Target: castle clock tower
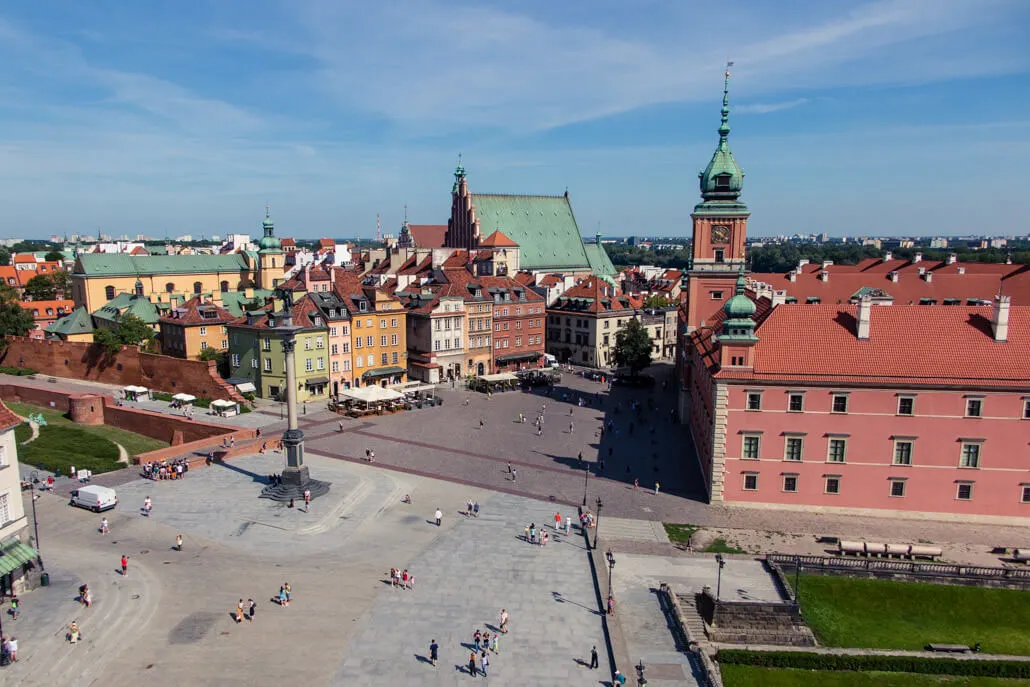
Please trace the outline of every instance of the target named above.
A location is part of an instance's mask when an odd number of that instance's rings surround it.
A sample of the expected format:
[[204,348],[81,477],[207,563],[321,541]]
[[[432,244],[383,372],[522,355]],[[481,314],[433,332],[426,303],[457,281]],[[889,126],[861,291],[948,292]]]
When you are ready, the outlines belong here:
[[693,223],[693,237],[691,263],[688,273],[687,322],[688,331],[694,330],[720,310],[727,299],[733,294],[736,280],[745,267],[745,246],[747,221],[750,213],[746,205],[739,200],[742,188],[744,174],[736,162],[728,144],[729,124],[728,83],[730,75],[728,65],[725,74],[724,89],[718,145],[708,166],[699,173],[702,202],[697,205],[691,215]]

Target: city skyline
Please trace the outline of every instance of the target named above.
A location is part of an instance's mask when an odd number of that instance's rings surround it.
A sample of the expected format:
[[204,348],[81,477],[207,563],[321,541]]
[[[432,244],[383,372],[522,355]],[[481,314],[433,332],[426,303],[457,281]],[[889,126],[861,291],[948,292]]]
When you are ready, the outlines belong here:
[[150,235],[258,233],[267,201],[282,236],[373,236],[379,213],[384,233],[397,233],[406,206],[412,223],[444,224],[449,214],[451,174],[460,151],[474,192],[560,194],[568,187],[582,234],[689,236],[689,213],[699,198],[696,175],[715,147],[724,62],[735,61],[730,87],[730,144],[746,174],[743,197],[752,209],[751,236],[827,233],[832,236],[1026,234],[1028,225],[1006,220],[1006,227],[983,225],[984,198],[990,198],[992,216],[1024,218],[1030,206],[1021,190],[1029,181],[1028,55],[1019,42],[1030,13],[1022,3],[907,0],[850,3],[845,7],[808,3],[787,17],[755,2],[709,12],[675,3],[647,2],[644,11],[612,2],[554,6],[530,1],[515,11],[496,4],[349,6],[315,0],[296,4],[263,3],[169,10],[104,3],[71,7],[45,2],[0,11],[0,54],[8,68],[0,79],[0,196],[5,208],[3,236],[37,237],[63,233]]

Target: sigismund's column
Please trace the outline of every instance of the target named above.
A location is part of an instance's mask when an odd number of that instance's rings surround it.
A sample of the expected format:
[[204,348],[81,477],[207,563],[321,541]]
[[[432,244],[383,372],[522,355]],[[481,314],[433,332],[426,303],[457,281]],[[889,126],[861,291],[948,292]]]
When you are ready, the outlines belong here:
[[288,427],[281,438],[286,455],[286,464],[279,483],[267,486],[262,490],[261,497],[283,502],[303,500],[305,491],[309,491],[313,499],[328,493],[331,483],[310,479],[309,469],[304,463],[304,432],[298,428],[297,413],[297,384],[295,362],[296,333],[300,328],[293,324],[291,309],[291,300],[287,297],[283,312],[276,313],[273,317],[282,324],[274,329],[280,333],[285,358],[286,374],[286,391],[288,415]]

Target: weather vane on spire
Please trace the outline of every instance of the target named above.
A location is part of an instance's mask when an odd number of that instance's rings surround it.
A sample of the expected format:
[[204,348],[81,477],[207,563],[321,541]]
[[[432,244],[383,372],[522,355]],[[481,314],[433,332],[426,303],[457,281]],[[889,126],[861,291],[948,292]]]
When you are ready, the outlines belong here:
[[266,218],[270,218],[270,207],[269,203],[266,202],[265,206],[266,212]]

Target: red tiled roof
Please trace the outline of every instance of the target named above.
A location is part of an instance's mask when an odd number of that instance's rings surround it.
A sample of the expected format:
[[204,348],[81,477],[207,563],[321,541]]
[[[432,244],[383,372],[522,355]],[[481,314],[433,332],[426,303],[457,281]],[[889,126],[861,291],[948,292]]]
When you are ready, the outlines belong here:
[[296,243],[294,238],[280,238],[281,247],[284,249],[288,247],[296,248]]
[[717,372],[717,378],[760,381],[898,385],[919,385],[1030,389],[1030,307],[1011,307],[1008,340],[1005,344],[992,339],[992,306],[872,306],[869,340],[858,340],[856,333],[856,306],[816,305],[778,305],[757,327],[758,342],[754,350],[754,370],[724,369]]
[[409,224],[408,227],[416,246],[422,248],[436,248],[443,247],[447,225],[423,225]]
[[0,399],[0,430],[7,430],[18,425],[22,422],[21,418],[14,413],[4,405],[3,401]]
[[17,264],[34,264],[37,262],[35,256],[30,253],[16,253],[13,257],[12,263]]
[[[160,322],[164,322],[185,326],[199,325],[222,324],[232,322],[237,319],[227,309],[212,303],[202,301],[200,296],[195,296],[182,304],[172,309],[159,318]],[[216,317],[204,317],[201,313],[202,308],[206,311],[215,311]]]
[[136,246],[130,251],[130,255],[134,255],[141,256],[149,255],[148,251],[142,246]]
[[536,285],[536,278],[533,273],[520,271],[521,272],[516,273],[513,278],[519,283],[525,286],[532,286]]
[[[35,320],[52,320],[70,314],[75,308],[74,301],[70,299],[65,299],[61,300],[29,301],[21,301],[19,304],[22,309],[30,313],[39,313],[33,315]],[[45,312],[47,308],[51,308],[53,313],[49,315]]]
[[593,276],[566,290],[549,309],[558,311],[602,313],[633,310],[642,306],[642,301],[638,297],[621,294],[618,288],[595,276]]
[[562,277],[560,275],[548,274],[540,278],[538,282],[539,286],[547,287],[549,288],[557,285],[563,281]]
[[484,247],[518,247],[518,244],[502,232],[497,230],[479,242],[479,246]]
[[[998,274],[956,274],[932,272],[931,281],[927,281],[914,272],[899,272],[898,282],[891,281],[887,273],[865,271],[848,273],[830,273],[826,282],[820,280],[817,273],[804,273],[796,276],[796,281],[791,282],[786,274],[774,273],[756,273],[749,276],[753,281],[766,283],[776,290],[785,290],[788,296],[793,296],[803,303],[809,297],[817,297],[825,304],[845,304],[861,287],[871,287],[880,289],[892,296],[895,305],[918,304],[922,298],[936,299],[940,304],[945,299],[978,299],[989,300],[1002,291],[1002,277]],[[1030,305],[1030,288],[1023,287],[1016,289],[1004,289],[1005,294],[1012,296],[1013,305]]]
[[335,240],[328,238],[322,238],[318,240],[318,250],[335,250]]

